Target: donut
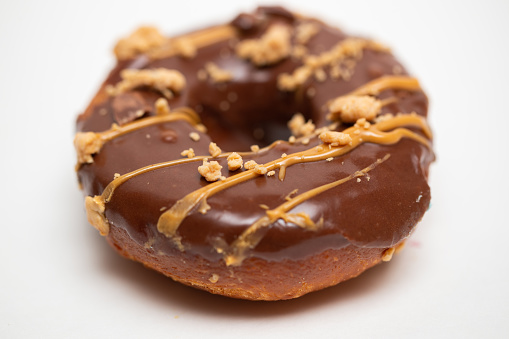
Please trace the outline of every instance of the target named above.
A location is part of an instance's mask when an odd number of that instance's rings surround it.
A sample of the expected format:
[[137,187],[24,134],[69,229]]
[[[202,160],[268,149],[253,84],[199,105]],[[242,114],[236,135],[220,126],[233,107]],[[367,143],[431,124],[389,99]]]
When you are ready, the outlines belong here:
[[357,276],[369,268],[388,260],[401,248],[429,207],[431,196],[427,181],[429,165],[433,162],[432,135],[427,119],[428,100],[417,79],[409,75],[386,46],[373,40],[352,36],[317,19],[294,13],[280,7],[260,7],[251,13],[243,13],[227,23],[168,38],[153,27],[142,27],[119,41],[114,48],[117,63],[84,112],[78,116],[74,143],[77,154],[77,177],[84,194],[87,219],[117,252],[186,285],[229,297],[252,300],[278,300],[295,298]]

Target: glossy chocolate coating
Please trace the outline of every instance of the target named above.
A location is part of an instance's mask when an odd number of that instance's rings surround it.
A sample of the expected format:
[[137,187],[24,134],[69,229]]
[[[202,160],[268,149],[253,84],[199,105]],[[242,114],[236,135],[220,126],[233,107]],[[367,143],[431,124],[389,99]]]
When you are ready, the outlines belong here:
[[[369,173],[369,179],[352,180],[302,203],[290,212],[305,212],[315,221],[323,218],[323,227],[316,231],[306,230],[280,219],[268,228],[262,240],[249,255],[269,260],[300,259],[330,248],[339,248],[352,244],[363,247],[389,248],[408,236],[429,206],[430,192],[427,182],[428,167],[434,156],[429,147],[409,139],[404,139],[393,145],[363,144],[354,150],[333,160],[299,164],[289,167],[282,182],[276,177],[261,176],[227,189],[207,200],[211,208],[205,215],[194,211],[185,218],[178,230],[187,255],[198,254],[213,261],[222,259],[212,246],[214,239],[221,238],[230,244],[248,227],[265,214],[261,204],[274,208],[284,202],[287,195],[295,189],[300,193],[345,177],[390,154],[390,159]],[[277,87],[278,74],[292,72],[302,62],[289,58],[272,66],[258,67],[236,56],[232,39],[200,48],[194,58],[188,59],[178,56],[152,60],[145,56],[119,63],[104,83],[113,85],[120,81],[120,70],[127,68],[165,68],[178,70],[185,75],[187,84],[184,90],[169,101],[171,108],[185,106],[195,109],[208,129],[208,134],[201,133],[198,143],[189,138],[189,132],[195,132],[195,128],[183,120],[151,126],[119,137],[105,144],[92,163],[83,165],[77,173],[86,195],[100,195],[116,173],[123,174],[151,164],[179,159],[183,150],[193,148],[197,155],[208,155],[209,141],[214,141],[225,151],[247,151],[252,144],[263,146],[290,135],[285,123],[296,113],[301,112],[319,127],[327,125],[324,107],[329,100],[350,92],[377,77],[393,74],[394,66],[402,67],[391,54],[367,49],[357,63],[350,81],[328,79],[323,82],[308,80],[302,89],[292,92],[282,92]],[[168,254],[176,253],[175,244],[156,228],[161,213],[192,191],[209,184],[197,171],[200,161],[153,171],[135,177],[119,187],[106,207],[105,216],[111,224],[124,229],[139,244],[151,243],[148,250]],[[96,101],[78,119],[78,130],[98,132],[109,129],[112,123],[124,124],[137,118],[132,112],[143,110],[146,116],[154,115],[154,103],[161,95],[155,91],[142,89]],[[253,15],[238,16],[233,22],[241,39],[260,36],[269,24],[280,22],[296,25],[303,19],[295,18],[284,10],[261,8]],[[385,90],[379,98],[397,97],[395,102],[383,107],[382,113],[414,112],[425,117],[427,113],[427,98],[421,91]],[[254,160],[261,165],[287,154],[305,150],[321,142],[315,138],[307,145],[280,142],[269,150],[243,157],[245,161]],[[321,30],[306,44],[311,54],[320,54],[348,36],[315,20]],[[233,81],[220,84],[198,79],[198,72],[208,61],[233,74]],[[223,167],[223,175],[230,176],[242,170],[228,173],[226,159],[217,159]],[[307,89],[313,87],[315,96],[306,95]],[[228,110],[220,109],[223,102],[228,102]]]

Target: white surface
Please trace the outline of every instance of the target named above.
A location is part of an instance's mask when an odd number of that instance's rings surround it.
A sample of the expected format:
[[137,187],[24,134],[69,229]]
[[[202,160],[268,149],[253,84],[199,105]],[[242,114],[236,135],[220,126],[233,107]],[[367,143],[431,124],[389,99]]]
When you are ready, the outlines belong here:
[[255,4],[230,1],[179,2],[147,1],[1,1],[0,6],[0,147],[1,161],[0,338],[91,338],[95,337],[154,338],[266,338],[357,337],[362,338],[509,337],[509,277],[507,260],[509,256],[508,183],[505,171],[508,164],[508,63],[509,1],[419,1],[351,1],[345,2],[297,1],[287,6],[301,12],[310,11],[349,32],[375,37],[393,47],[394,51],[421,81],[431,100],[431,121],[436,137],[437,162],[431,167],[432,206],[402,254],[351,281],[292,301],[269,303],[232,300],[187,288],[116,255],[92,227],[87,224],[73,169],[75,158],[72,142],[75,116],[83,110],[114,61],[110,51],[116,39],[143,23],[155,24],[169,34],[228,20],[240,10],[251,10]]

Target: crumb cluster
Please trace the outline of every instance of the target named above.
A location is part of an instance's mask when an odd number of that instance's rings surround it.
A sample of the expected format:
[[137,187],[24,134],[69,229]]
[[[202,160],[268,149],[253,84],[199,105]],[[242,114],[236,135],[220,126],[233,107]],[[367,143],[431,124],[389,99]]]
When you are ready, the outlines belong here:
[[341,146],[349,144],[352,140],[351,136],[345,133],[333,131],[323,131],[319,136],[322,142],[323,142],[330,145],[331,146]]
[[196,55],[197,49],[195,45],[191,42],[191,40],[185,37],[180,37],[182,38],[177,38],[172,41],[172,45],[175,49],[177,52],[177,54],[185,58],[192,58]]
[[239,57],[249,60],[258,66],[262,66],[274,64],[288,57],[291,53],[290,28],[286,26],[278,25],[272,25],[260,39],[250,39],[239,42],[236,47],[236,52]]
[[92,154],[98,153],[103,144],[103,142],[99,134],[92,132],[79,132],[75,134],[74,144],[78,157],[78,164],[93,163]]
[[189,135],[189,136],[192,140],[196,142],[200,140],[200,135],[196,132],[191,132]]
[[165,44],[168,40],[154,27],[147,26],[139,28],[126,38],[120,39],[114,48],[114,52],[118,60],[130,59],[138,55],[155,49]]
[[318,33],[319,29],[319,28],[318,24],[310,22],[306,22],[301,24],[296,27],[295,37],[295,41],[299,44],[303,45],[307,43],[312,37]]
[[250,160],[246,162],[245,161],[244,167],[245,169],[250,170],[255,168],[258,164],[254,160]]
[[331,120],[340,120],[344,122],[351,123],[355,122],[359,119],[364,118],[367,120],[373,120],[380,113],[382,106],[381,101],[371,96],[364,95],[360,96],[352,95],[348,95],[344,96],[341,96],[333,100],[328,107],[330,112],[327,118]]
[[240,168],[242,168],[243,163],[243,159],[242,158],[238,153],[234,152],[232,152],[227,158],[228,168],[230,171],[234,171]]
[[206,73],[199,73],[198,77],[202,79],[206,78],[207,73],[213,83],[222,83],[227,82],[233,79],[233,75],[230,71],[224,70],[220,68],[215,64],[211,62],[210,62],[205,65],[205,69]]
[[187,157],[189,158],[193,158],[195,155],[194,149],[192,148],[187,149],[189,150],[185,150],[181,152],[181,156]]
[[220,155],[222,152],[220,148],[221,147],[218,147],[216,143],[212,142],[210,142],[209,147],[209,153],[213,156],[211,157],[216,157]]
[[198,171],[207,181],[211,182],[216,181],[222,178],[221,171],[222,167],[217,161],[213,161],[209,162],[208,161],[207,159],[204,159],[202,165],[198,167]]
[[166,115],[170,113],[170,108],[168,102],[165,98],[158,98],[160,99],[156,100],[155,105],[156,114],[159,115]]
[[165,97],[169,99],[173,97],[173,92],[179,93],[185,86],[186,82],[184,75],[180,71],[161,68],[155,69],[145,69],[141,70],[133,69],[125,69],[120,73],[122,80],[113,87],[108,87],[107,90],[110,95],[117,95],[134,89],[139,87],[146,86],[154,89],[162,93]]
[[312,134],[315,130],[315,125],[311,122],[313,121],[309,120],[306,122],[304,116],[300,113],[296,113],[292,118],[287,124],[294,137],[308,136]]
[[303,65],[294,70],[292,74],[284,73],[279,76],[278,81],[278,88],[283,91],[293,91],[302,85],[313,75],[319,81],[325,81],[327,77],[326,68],[329,70],[329,76],[334,79],[338,79],[349,80],[353,73],[354,68],[357,62],[362,56],[363,50],[368,48],[378,51],[388,51],[388,48],[378,43],[372,41],[354,38],[347,38],[336,45],[331,49],[319,55],[305,55]]

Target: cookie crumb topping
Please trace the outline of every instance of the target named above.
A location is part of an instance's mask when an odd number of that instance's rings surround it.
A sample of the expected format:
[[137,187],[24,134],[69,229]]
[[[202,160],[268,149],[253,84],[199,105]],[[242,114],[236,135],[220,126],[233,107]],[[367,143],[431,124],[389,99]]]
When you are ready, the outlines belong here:
[[196,46],[192,43],[190,39],[183,37],[179,38],[178,38],[173,41],[173,45],[177,52],[177,54],[183,57],[188,59],[193,58],[196,54]]
[[260,148],[258,145],[251,145],[250,147],[251,151],[256,153],[257,152],[261,149]]
[[216,161],[214,161],[208,162],[207,158],[203,160],[203,165],[202,165],[198,167],[198,171],[207,181],[211,182],[216,181],[222,178],[221,172],[222,166]]
[[[285,73],[279,75],[278,80],[278,88],[283,91],[293,91],[302,85],[314,74],[318,81],[324,81],[326,74],[323,68],[328,67],[330,76],[334,79],[342,78],[347,81],[351,78],[354,69],[358,60],[360,60],[363,54],[363,49],[370,49],[382,52],[389,52],[390,50],[381,44],[373,41],[355,38],[347,38],[334,46],[329,50],[318,55],[308,55],[304,57],[304,65],[294,70],[291,74]],[[318,68],[323,70],[317,73]]]
[[192,148],[187,149],[189,150],[185,150],[181,152],[181,156],[187,157],[186,156],[189,158],[193,158],[195,155],[194,149]]
[[342,96],[335,99],[329,104],[329,108],[330,114],[328,115],[328,119],[333,120],[340,120],[344,122],[351,123],[355,122],[359,119],[364,118],[367,120],[373,120],[381,110],[382,106],[381,101],[371,96],[365,95],[360,96],[350,95]]
[[382,253],[382,261],[387,262],[391,260],[393,255],[395,251],[395,249],[396,248],[392,247],[387,249]]
[[231,72],[224,70],[220,68],[215,64],[211,62],[210,62],[205,65],[205,70],[208,75],[214,83],[223,83],[232,80],[233,76]]
[[109,232],[109,223],[104,214],[105,210],[105,204],[103,200],[100,196],[91,197],[90,195],[85,198],[85,204],[88,222],[99,231],[101,235],[106,236]]
[[304,117],[301,113],[296,113],[288,123],[288,126],[292,133],[294,137],[306,136],[310,135],[314,132],[315,126],[310,119],[306,123]]
[[160,98],[156,100],[155,105],[156,115],[165,115],[170,113],[170,108],[168,102],[165,98]]
[[319,30],[319,26],[317,24],[310,22],[305,22],[307,23],[303,23],[296,27],[295,38],[297,43],[302,45],[307,43],[313,36],[317,34]]
[[340,132],[330,131],[325,131],[320,134],[319,137],[322,141],[323,142],[330,145],[331,146],[341,146],[349,144],[352,140],[352,138],[348,134]]
[[272,171],[267,172],[267,176],[270,177],[275,175],[275,171],[274,170],[270,170]]
[[291,52],[290,30],[287,26],[277,25],[272,25],[260,39],[250,39],[239,42],[236,47],[236,52],[238,56],[244,59],[249,59],[254,64],[258,66],[262,66],[274,64],[288,57]]
[[258,174],[263,175],[267,173],[268,171],[269,170],[265,167],[261,165],[256,165],[254,168],[254,172]]
[[189,136],[193,141],[197,141],[196,142],[200,140],[200,136],[199,134],[195,132],[191,132],[189,135]]
[[238,153],[234,152],[232,152],[227,158],[228,165],[228,169],[231,171],[234,171],[240,168],[242,168],[243,163],[243,159],[242,158]]
[[254,169],[258,164],[253,160],[250,160],[248,161],[244,164],[244,168],[248,170]]
[[133,58],[138,55],[155,49],[165,44],[168,40],[154,27],[146,26],[139,28],[126,38],[120,39],[114,48],[114,53],[118,60],[123,60]]
[[134,89],[138,87],[146,86],[154,89],[162,93],[165,97],[169,99],[173,97],[173,92],[179,93],[185,86],[186,82],[184,75],[180,71],[161,68],[155,69],[145,69],[141,70],[133,69],[125,69],[120,73],[122,80],[113,87],[111,86],[107,88],[108,94],[113,95],[117,95]]
[[210,142],[209,147],[209,153],[213,156],[211,157],[215,157],[219,156],[222,152],[221,150],[217,145],[217,144],[213,142]]
[[98,153],[103,144],[103,142],[99,134],[92,132],[79,132],[75,134],[74,144],[78,157],[78,164],[89,163],[93,163],[92,154]]
[[217,282],[219,279],[219,275],[215,274],[212,274],[210,278],[209,279],[210,282],[213,283],[217,283]]

